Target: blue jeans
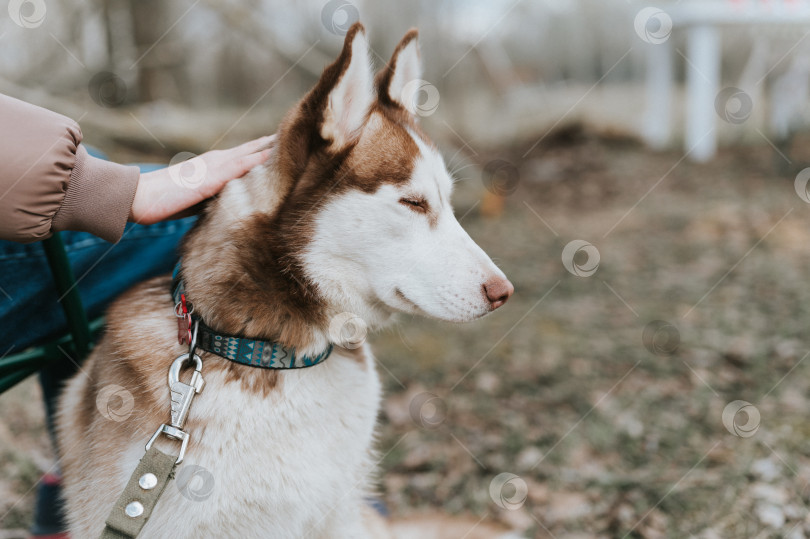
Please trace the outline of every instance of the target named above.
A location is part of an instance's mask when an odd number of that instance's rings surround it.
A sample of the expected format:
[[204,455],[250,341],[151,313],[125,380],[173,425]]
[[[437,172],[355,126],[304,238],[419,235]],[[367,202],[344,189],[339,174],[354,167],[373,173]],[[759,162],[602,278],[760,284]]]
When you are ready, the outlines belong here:
[[[62,236],[83,303],[90,319],[100,316],[115,298],[133,285],[150,277],[171,271],[177,259],[177,244],[197,218],[193,218],[164,222],[148,226],[128,224],[120,241],[114,245],[90,234],[82,232],[63,232]],[[43,343],[67,333],[67,324],[41,243],[25,244],[0,241],[0,355],[10,351],[18,352],[27,347]]]
[[[68,258],[77,281],[77,286],[89,319],[100,317],[115,298],[132,286],[148,278],[171,271],[178,257],[177,248],[179,241],[195,222],[196,216],[147,226],[128,224],[121,239],[113,245],[86,232],[61,232]],[[67,333],[67,324],[41,243],[22,244],[0,240],[0,356],[50,341]],[[68,359],[51,363],[40,372],[48,429],[54,442],[53,422],[56,400],[60,389],[78,367]],[[38,494],[33,534],[56,533],[64,529],[63,518],[60,508],[58,487],[41,484]],[[161,167],[145,165],[140,167],[142,172]]]

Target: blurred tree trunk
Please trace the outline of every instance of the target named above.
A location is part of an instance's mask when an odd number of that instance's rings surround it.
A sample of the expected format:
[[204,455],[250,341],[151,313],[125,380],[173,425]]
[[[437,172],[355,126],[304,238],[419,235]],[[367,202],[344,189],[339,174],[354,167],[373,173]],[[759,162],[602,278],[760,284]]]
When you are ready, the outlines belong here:
[[[138,61],[136,67],[138,72],[137,79],[137,95],[140,102],[151,101],[160,96],[158,85],[160,63],[148,57],[156,51],[149,51],[162,36],[169,26],[171,11],[168,7],[169,3],[158,0],[129,0],[132,24],[132,33]],[[148,51],[147,55],[143,56]]]
[[106,55],[106,65],[108,70],[113,70],[114,66],[115,50],[115,44],[113,32],[112,7],[111,4],[113,0],[101,0],[102,14],[104,22],[105,45]]

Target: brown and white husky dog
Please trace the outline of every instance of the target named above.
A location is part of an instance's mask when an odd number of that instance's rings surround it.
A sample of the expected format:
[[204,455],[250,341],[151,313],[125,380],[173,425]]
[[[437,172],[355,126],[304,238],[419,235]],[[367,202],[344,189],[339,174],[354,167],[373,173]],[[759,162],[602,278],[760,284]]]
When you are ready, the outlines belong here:
[[[326,68],[318,84],[285,116],[272,157],[241,179],[230,182],[185,239],[182,249],[186,293],[204,322],[218,332],[280,342],[302,354],[318,355],[335,341],[329,327],[346,312],[358,316],[372,329],[384,325],[396,311],[461,323],[481,317],[503,304],[514,289],[504,275],[458,224],[450,204],[452,183],[439,152],[418,126],[404,86],[422,75],[415,29],[400,41],[389,64],[374,78],[363,26],[353,25],[338,59]],[[374,459],[373,440],[380,399],[380,384],[370,349],[336,346],[327,361],[310,368],[279,371],[244,366],[201,351],[205,388],[194,400],[184,429],[192,436],[183,466],[200,466],[213,486],[204,496],[189,496],[170,483],[140,536],[152,538],[359,538],[388,536],[368,515],[363,501],[373,489]],[[145,441],[168,416],[167,368],[188,347],[179,345],[169,276],[150,280],[125,293],[109,310],[106,333],[80,372],[67,386],[60,403],[59,434],[67,509],[73,539],[97,538],[111,509],[144,453]],[[118,385],[132,396],[134,409],[124,421],[100,412],[99,395]],[[162,436],[160,450],[175,455],[179,447]],[[449,528],[437,533],[449,538]]]

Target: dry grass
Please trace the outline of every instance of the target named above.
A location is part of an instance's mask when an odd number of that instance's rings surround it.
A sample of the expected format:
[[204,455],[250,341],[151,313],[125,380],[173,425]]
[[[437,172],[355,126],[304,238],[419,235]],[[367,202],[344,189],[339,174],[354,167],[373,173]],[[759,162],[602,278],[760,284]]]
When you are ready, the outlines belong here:
[[[685,537],[803,537],[807,531],[810,467],[806,414],[810,384],[806,329],[810,321],[810,288],[805,270],[810,260],[810,207],[795,194],[792,178],[777,177],[768,147],[723,154],[711,165],[678,164],[682,154],[653,154],[621,141],[606,142],[574,131],[522,161],[522,185],[510,198],[501,220],[468,219],[465,227],[499,262],[516,286],[515,296],[501,312],[464,327],[413,320],[375,341],[388,391],[381,444],[386,498],[395,511],[438,504],[451,511],[488,512],[539,537]],[[517,474],[528,484],[528,500],[519,511],[505,511],[492,502],[488,489],[492,478],[503,471]],[[739,399],[753,403],[761,413],[761,427],[751,439],[732,436],[724,427],[721,414],[727,403]],[[602,262],[593,277],[575,277],[560,262],[564,245],[581,238],[598,247]],[[412,397],[423,390],[439,396],[447,410],[444,422],[436,430],[415,428],[407,409]],[[643,328],[656,319],[673,325],[680,340],[673,354],[652,353],[643,344]],[[522,147],[499,155],[519,163]]]

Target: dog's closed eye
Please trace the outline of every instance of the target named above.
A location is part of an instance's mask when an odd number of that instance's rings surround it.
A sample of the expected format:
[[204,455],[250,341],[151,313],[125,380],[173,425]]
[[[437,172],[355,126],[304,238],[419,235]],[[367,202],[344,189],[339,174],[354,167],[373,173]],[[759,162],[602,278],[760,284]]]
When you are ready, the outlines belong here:
[[422,213],[427,213],[429,208],[426,200],[422,198],[412,197],[404,197],[399,200],[399,203],[404,205],[410,209],[417,212]]

